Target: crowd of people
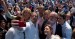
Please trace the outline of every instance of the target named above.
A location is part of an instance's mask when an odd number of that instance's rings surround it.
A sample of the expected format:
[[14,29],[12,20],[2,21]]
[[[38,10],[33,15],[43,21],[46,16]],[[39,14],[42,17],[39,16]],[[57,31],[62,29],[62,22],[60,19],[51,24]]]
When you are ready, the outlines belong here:
[[0,0],[0,39],[75,39],[75,0]]

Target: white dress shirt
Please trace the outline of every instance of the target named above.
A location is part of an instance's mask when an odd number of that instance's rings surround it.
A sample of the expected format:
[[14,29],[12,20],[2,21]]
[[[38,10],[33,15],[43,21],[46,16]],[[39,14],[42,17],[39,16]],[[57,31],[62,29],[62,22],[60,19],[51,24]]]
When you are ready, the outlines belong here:
[[17,28],[11,27],[8,31],[5,36],[5,39],[24,39],[24,36],[23,31],[18,30]]
[[62,25],[62,34],[63,38],[61,39],[71,39],[72,33],[72,29],[70,25],[66,22]]
[[7,20],[6,15],[1,15],[3,16],[5,20]]
[[39,34],[38,29],[38,25],[36,23],[36,27],[32,22],[33,21],[28,21],[30,22],[26,22],[26,26],[25,33],[25,39],[39,39]]

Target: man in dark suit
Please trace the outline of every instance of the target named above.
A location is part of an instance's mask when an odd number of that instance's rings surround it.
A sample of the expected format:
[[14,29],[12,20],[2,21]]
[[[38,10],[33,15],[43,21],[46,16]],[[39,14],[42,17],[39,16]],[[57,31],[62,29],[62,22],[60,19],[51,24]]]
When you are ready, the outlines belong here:
[[10,22],[10,20],[6,15],[5,10],[4,12],[4,8],[1,4],[0,7],[0,20],[4,20],[6,24],[6,29],[8,30],[7,26],[8,28],[7,24],[8,26],[8,22]]
[[2,5],[0,5],[0,20],[4,20],[6,22],[7,21],[7,17],[5,16],[4,9]]
[[62,36],[62,26],[59,24],[56,25],[56,30],[55,34],[60,36],[61,38]]
[[7,24],[3,21],[5,20],[0,20],[0,39],[5,39],[5,34],[7,31],[5,28],[5,24]]

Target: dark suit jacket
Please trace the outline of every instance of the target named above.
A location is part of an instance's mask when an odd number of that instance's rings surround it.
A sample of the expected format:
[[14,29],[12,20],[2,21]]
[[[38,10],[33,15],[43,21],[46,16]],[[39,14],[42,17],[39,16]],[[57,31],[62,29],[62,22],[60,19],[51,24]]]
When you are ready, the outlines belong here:
[[60,36],[61,38],[62,36],[62,27],[59,23],[58,25],[57,23],[56,30],[55,34]]
[[46,35],[44,33],[45,24],[46,24],[48,20],[45,20],[42,25],[41,30],[42,33],[39,32],[39,35],[40,39],[45,39],[46,37]]
[[7,22],[7,19],[6,21],[7,18],[6,16],[6,20],[4,17],[0,14],[0,20],[5,20],[3,21]]
[[6,20],[0,13],[0,20],[4,20],[6,24],[6,28],[8,31],[8,25],[7,27],[8,23],[11,23],[11,19],[7,17],[6,16]]
[[73,20],[73,16],[71,16],[70,20],[70,24],[72,28],[72,31],[74,29],[73,24],[72,26]]
[[4,32],[2,28],[0,28],[0,32],[2,32],[2,34],[1,39],[5,39],[5,36],[6,32],[5,30]]

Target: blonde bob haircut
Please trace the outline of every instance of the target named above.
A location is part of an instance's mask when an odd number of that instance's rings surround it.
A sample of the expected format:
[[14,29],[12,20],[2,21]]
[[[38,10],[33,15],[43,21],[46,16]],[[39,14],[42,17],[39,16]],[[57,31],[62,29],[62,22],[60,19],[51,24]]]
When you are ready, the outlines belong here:
[[25,7],[23,11],[22,9],[22,14],[26,13],[30,13],[31,15],[31,9]]
[[47,10],[43,13],[51,13],[51,11],[49,10]]
[[44,7],[45,6],[41,5],[36,8],[38,9],[44,9]]

